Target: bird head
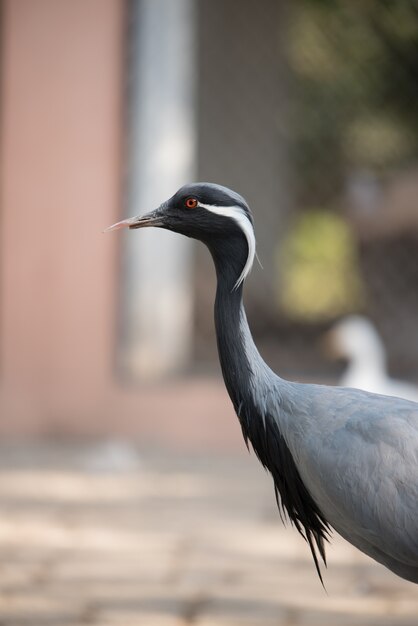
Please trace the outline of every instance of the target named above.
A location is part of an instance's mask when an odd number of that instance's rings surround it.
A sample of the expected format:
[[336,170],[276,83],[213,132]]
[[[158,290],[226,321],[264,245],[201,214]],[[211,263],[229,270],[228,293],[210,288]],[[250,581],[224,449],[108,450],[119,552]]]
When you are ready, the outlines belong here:
[[367,361],[371,359],[384,363],[385,359],[385,350],[381,339],[371,321],[365,317],[358,315],[349,315],[341,320],[329,331],[327,340],[331,351],[336,356],[350,360]]
[[167,229],[204,242],[209,248],[215,260],[217,267],[223,262],[233,264],[236,272],[239,266],[239,272],[236,277],[235,288],[241,284],[250,271],[255,255],[255,240],[252,215],[247,203],[239,194],[225,187],[210,183],[195,183],[183,186],[169,199],[161,204],[158,208],[148,213],[121,221],[109,227],[107,231],[123,228],[137,229],[147,227],[155,227]]

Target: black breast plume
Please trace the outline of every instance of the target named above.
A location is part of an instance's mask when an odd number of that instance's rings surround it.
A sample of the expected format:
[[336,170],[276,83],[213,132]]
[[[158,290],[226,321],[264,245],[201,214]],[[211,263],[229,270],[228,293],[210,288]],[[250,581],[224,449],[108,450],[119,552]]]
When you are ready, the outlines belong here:
[[250,403],[241,407],[240,421],[244,438],[248,447],[249,440],[261,464],[270,472],[273,478],[277,504],[282,522],[287,517],[309,545],[319,578],[323,582],[318,560],[318,552],[326,567],[325,541],[329,540],[330,528],[328,523],[304,485],[291,453],[280,431],[276,420],[268,416],[262,417],[256,407]]

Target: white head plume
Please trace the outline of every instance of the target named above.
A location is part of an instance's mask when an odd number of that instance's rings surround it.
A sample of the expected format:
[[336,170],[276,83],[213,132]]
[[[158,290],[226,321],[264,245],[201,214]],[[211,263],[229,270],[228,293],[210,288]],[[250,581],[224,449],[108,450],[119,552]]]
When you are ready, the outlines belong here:
[[198,206],[207,210],[215,214],[227,217],[232,218],[240,228],[246,238],[248,246],[248,254],[246,262],[242,271],[234,286],[236,290],[243,282],[251,270],[256,252],[256,244],[254,230],[250,220],[241,206],[219,206],[206,204],[199,202]]

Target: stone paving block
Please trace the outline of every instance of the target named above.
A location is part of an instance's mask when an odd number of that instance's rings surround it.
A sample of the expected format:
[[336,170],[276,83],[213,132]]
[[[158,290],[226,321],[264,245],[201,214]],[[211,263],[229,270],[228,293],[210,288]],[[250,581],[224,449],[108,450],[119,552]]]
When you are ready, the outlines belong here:
[[21,593],[17,594],[4,594],[0,595],[0,623],[6,625],[16,625],[47,626],[51,625],[58,626],[67,621],[80,622],[83,611],[82,605],[64,600],[34,593],[28,594]]
[[29,588],[33,581],[42,573],[43,567],[43,563],[19,563],[7,561],[0,555],[0,588],[3,593],[10,592],[20,588]]
[[225,597],[214,599],[202,609],[196,619],[196,624],[201,626],[207,622],[217,624],[229,624],[233,623],[246,625],[257,624],[277,625],[285,622],[283,621],[285,614],[277,603],[270,600],[261,603],[251,597],[237,599]]
[[100,621],[94,623],[94,626],[183,626],[187,626],[180,617],[156,613],[132,613],[128,611],[120,611],[101,616]]
[[197,619],[197,621],[193,623],[197,626],[281,626],[281,623],[276,617],[268,618],[261,616],[254,618],[254,615],[244,616],[240,615],[239,617],[235,616],[214,615],[210,616],[205,615]]
[[55,580],[70,584],[76,581],[86,584],[93,582],[103,582],[117,580],[145,582],[159,581],[167,577],[170,571],[174,557],[174,550],[170,548],[163,549],[159,547],[153,552],[141,553],[132,560],[132,554],[127,553],[125,559],[123,554],[115,555],[115,559],[110,556],[105,559],[102,554],[91,553],[88,559],[81,553],[79,559],[73,557],[69,560],[63,560],[54,565],[51,571]]

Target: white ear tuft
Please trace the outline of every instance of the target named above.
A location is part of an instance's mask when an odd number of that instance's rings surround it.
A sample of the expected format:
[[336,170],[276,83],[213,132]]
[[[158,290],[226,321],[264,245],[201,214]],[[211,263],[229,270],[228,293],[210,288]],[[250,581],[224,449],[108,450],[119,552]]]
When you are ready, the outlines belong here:
[[253,226],[245,212],[240,206],[230,206],[228,207],[204,204],[199,202],[198,206],[199,206],[213,213],[233,219],[241,229],[246,238],[248,246],[248,254],[246,262],[240,276],[234,285],[234,289],[237,289],[243,282],[251,270],[256,252],[256,244]]

